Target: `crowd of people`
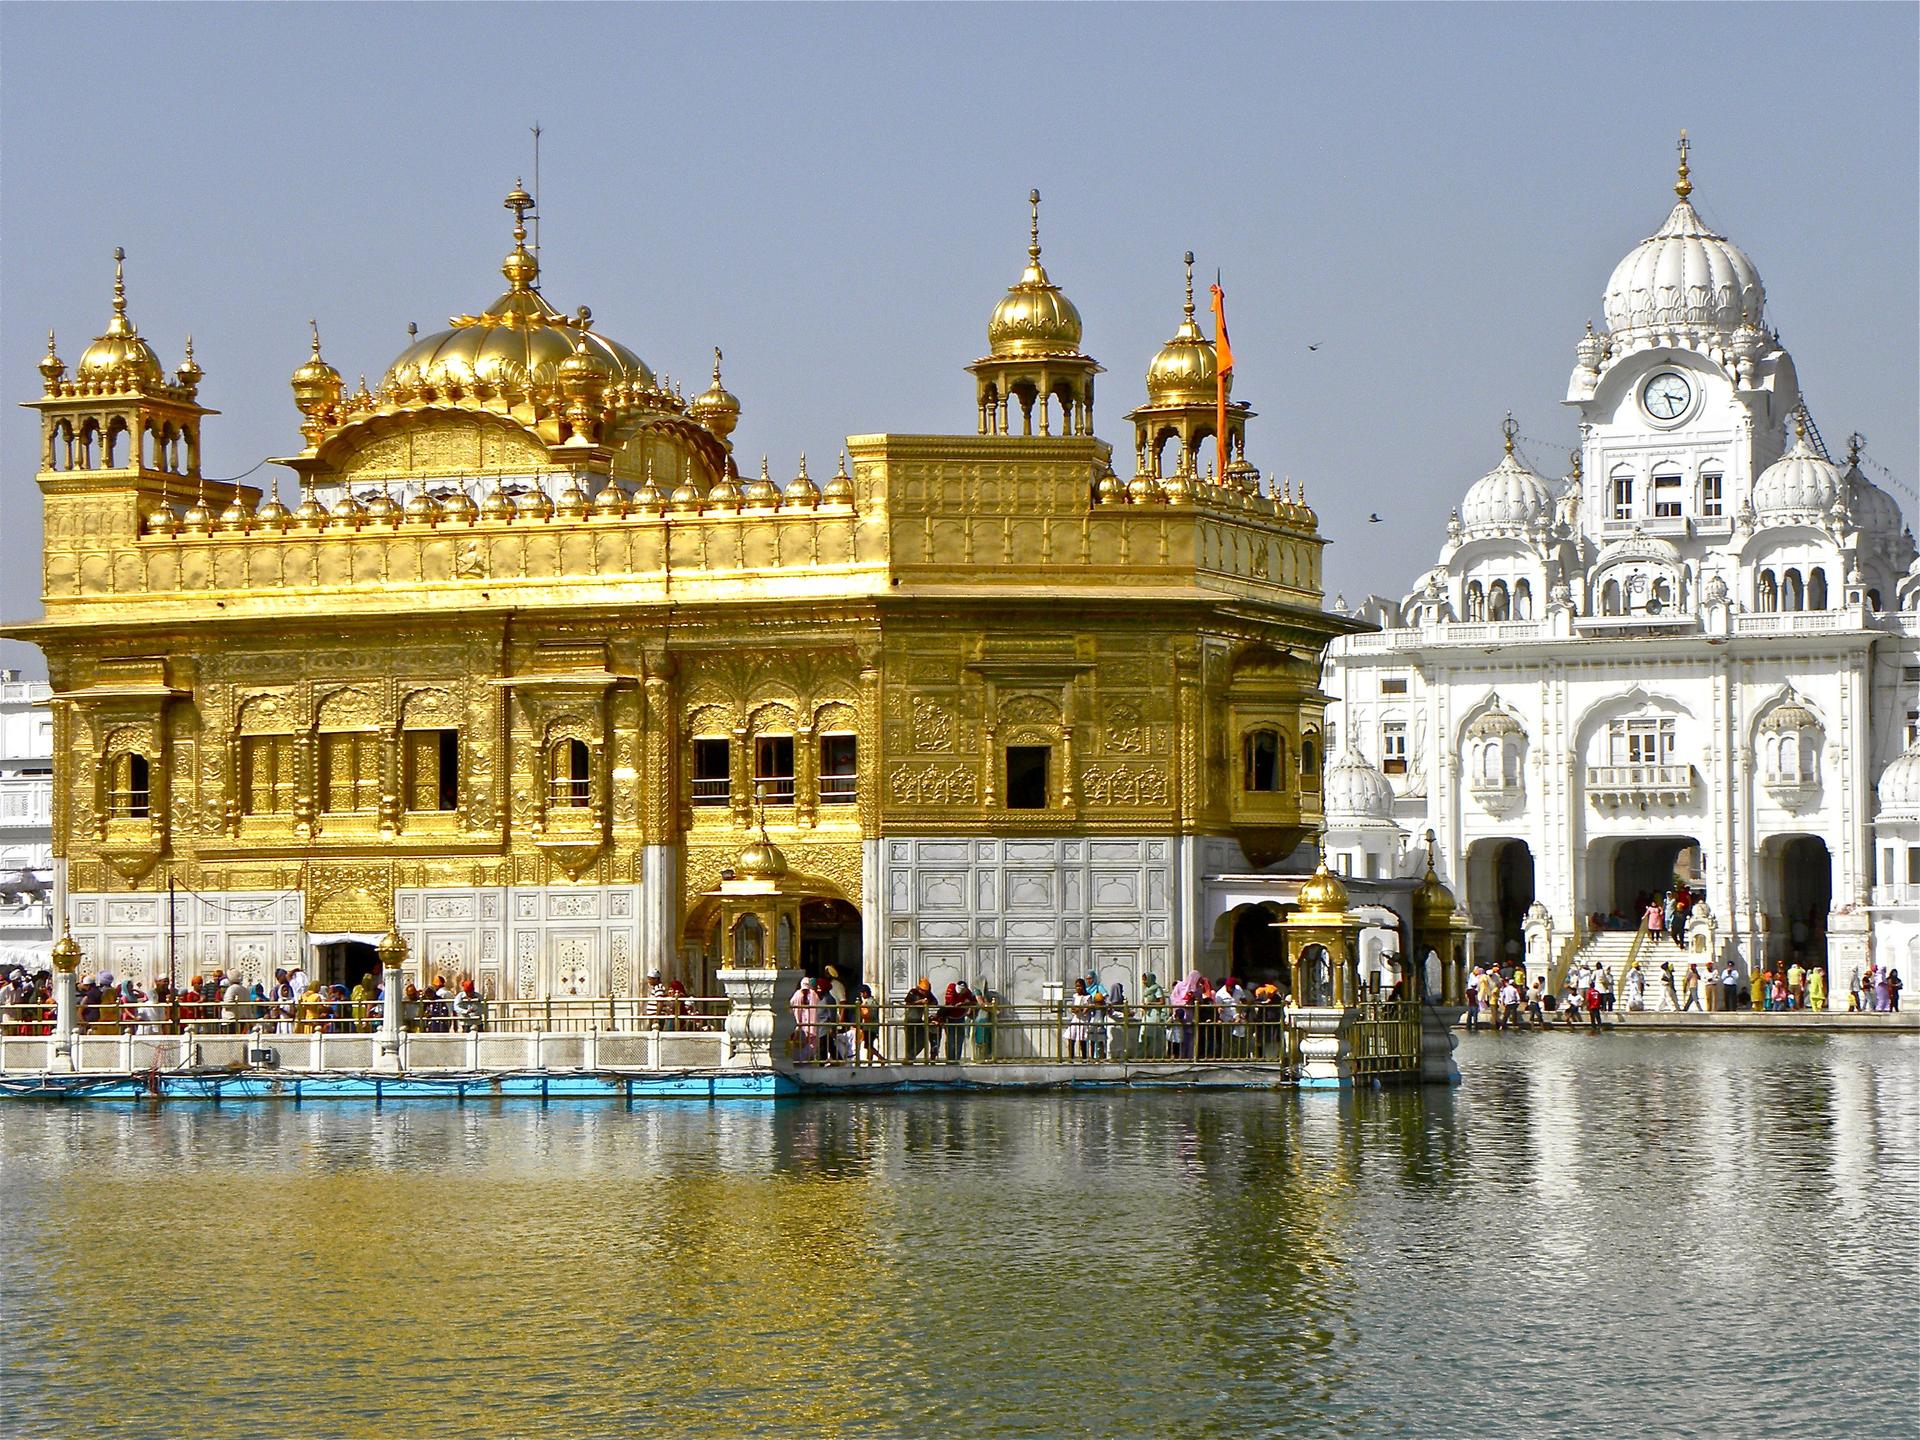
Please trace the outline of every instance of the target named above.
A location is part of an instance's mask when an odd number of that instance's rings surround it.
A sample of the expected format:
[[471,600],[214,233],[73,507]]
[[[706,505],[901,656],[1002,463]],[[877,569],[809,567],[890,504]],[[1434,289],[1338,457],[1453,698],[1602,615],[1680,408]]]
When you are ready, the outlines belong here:
[[[908,1065],[991,1060],[1015,1048],[1021,1057],[1096,1062],[1127,1060],[1274,1060],[1284,1055],[1285,990],[1269,979],[1250,987],[1231,974],[1215,982],[1195,969],[1168,990],[1153,973],[1145,976],[1138,997],[1131,997],[1123,981],[1104,982],[1096,973],[1075,979],[1059,1001],[1027,1006],[1011,1006],[988,987],[956,979],[939,992],[924,975],[890,1011],[861,983],[849,994],[835,967],[828,965],[818,977],[806,976],[788,1002],[795,1023],[790,1042],[792,1057],[804,1064],[886,1064],[892,1057]],[[888,1043],[888,1030],[897,1028],[899,1041]]]
[[[76,1030],[83,1034],[117,1034],[246,1033],[256,1029],[275,1034],[368,1033],[380,1028],[386,999],[380,977],[369,972],[354,987],[317,982],[302,969],[276,969],[271,983],[250,982],[216,967],[209,975],[193,975],[183,987],[162,976],[144,983],[102,971],[77,978]],[[423,986],[408,982],[401,996],[401,1028],[425,1033],[484,1030],[488,1005],[469,978],[453,985],[441,974]],[[53,976],[49,970],[30,975],[18,968],[0,980],[0,1032],[11,1035],[50,1035],[55,1019]]]

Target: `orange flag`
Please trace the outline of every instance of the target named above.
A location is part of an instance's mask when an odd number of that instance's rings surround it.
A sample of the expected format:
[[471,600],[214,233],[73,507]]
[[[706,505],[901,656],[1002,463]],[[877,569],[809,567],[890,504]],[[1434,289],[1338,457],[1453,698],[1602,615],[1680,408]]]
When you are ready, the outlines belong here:
[[1225,483],[1228,451],[1226,418],[1227,400],[1227,377],[1233,368],[1233,360],[1224,313],[1224,292],[1216,277],[1216,282],[1210,287],[1216,332],[1216,448],[1217,456],[1216,483]]

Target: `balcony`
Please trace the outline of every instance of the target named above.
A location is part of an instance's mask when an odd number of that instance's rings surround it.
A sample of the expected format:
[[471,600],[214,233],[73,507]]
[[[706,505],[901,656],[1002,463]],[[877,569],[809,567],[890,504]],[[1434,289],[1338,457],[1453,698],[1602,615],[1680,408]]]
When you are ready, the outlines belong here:
[[14,934],[23,931],[51,933],[52,920],[50,903],[42,900],[13,905],[0,905],[0,933]]
[[1467,781],[1468,791],[1477,802],[1492,813],[1504,813],[1517,807],[1524,797],[1524,782],[1518,777],[1473,775]]
[[723,776],[715,778],[694,778],[691,782],[690,802],[697,806],[726,806],[731,800],[731,779]]
[[1594,805],[1610,812],[1629,807],[1644,811],[1656,805],[1676,807],[1690,799],[1696,784],[1695,772],[1691,764],[1627,764],[1591,766],[1586,769],[1586,790]]
[[856,803],[858,796],[858,777],[854,773],[841,774],[822,774],[818,781],[819,802],[823,805],[844,805]]
[[0,782],[0,828],[45,828],[51,824],[52,777],[38,777],[31,779],[10,778]]

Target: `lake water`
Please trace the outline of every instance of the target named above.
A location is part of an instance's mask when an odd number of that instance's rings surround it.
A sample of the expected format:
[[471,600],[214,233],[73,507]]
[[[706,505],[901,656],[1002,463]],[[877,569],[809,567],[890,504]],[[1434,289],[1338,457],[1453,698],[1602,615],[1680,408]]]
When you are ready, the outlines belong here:
[[843,1436],[1913,1435],[1920,1432],[1920,1043],[1910,1037],[1553,1035],[1463,1040],[1459,1090],[1346,1095],[1119,1093],[650,1105],[1,1105],[0,1432],[13,1437]]

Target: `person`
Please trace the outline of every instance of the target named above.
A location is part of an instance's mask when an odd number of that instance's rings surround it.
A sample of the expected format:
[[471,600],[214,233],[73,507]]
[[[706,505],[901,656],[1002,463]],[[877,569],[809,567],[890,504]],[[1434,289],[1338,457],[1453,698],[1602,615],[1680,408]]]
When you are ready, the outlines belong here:
[[794,1021],[794,1027],[789,1039],[790,1052],[798,1063],[808,1063],[814,1059],[814,1043],[816,1038],[818,1001],[812,978],[804,975],[789,1002]]
[[1817,964],[1808,968],[1806,986],[1807,1008],[1818,1011],[1825,1011],[1827,1007],[1827,986],[1825,965]]
[[1897,969],[1890,968],[1888,972],[1887,988],[1888,992],[1888,1002],[1887,1009],[1891,1012],[1898,1012],[1900,992],[1903,988],[1903,982]]
[[1073,989],[1066,1002],[1067,1019],[1064,1030],[1065,1051],[1068,1059],[1086,1058],[1090,1050],[1089,1039],[1090,1023],[1094,1002],[1084,978],[1076,978],[1073,983]]
[[249,994],[237,975],[230,979],[221,995],[222,1010],[221,1017],[225,1027],[231,1033],[242,1033],[247,1018]]
[[1690,888],[1684,879],[1676,884],[1672,893],[1672,913],[1668,927],[1676,948],[1684,948],[1686,929],[1694,899]]
[[978,1007],[977,999],[967,982],[961,979],[949,983],[945,990],[940,1011],[941,1034],[944,1042],[945,1058],[948,1064],[958,1064],[962,1062],[972,1018]]
[[1000,1000],[985,977],[975,993],[977,1000],[974,1022],[971,1029],[976,1060],[987,1061],[994,1059],[996,1034],[996,1008]]
[[1174,988],[1170,995],[1172,1024],[1171,1035],[1174,1059],[1194,1060],[1198,1056],[1199,998],[1206,985],[1205,980],[1197,970],[1191,970]]
[[453,1013],[457,1029],[463,1033],[477,1033],[484,1030],[486,1006],[484,998],[478,994],[474,982],[469,978],[462,982],[453,1004]]
[[1520,1022],[1521,991],[1510,977],[1504,983],[1499,993],[1500,1015],[1499,1028],[1517,1028]]
[[1876,1013],[1887,1013],[1892,1009],[1893,997],[1890,978],[1893,973],[1889,967],[1878,970],[1874,983],[1873,996],[1873,1008]]
[[1786,972],[1786,983],[1789,1009],[1799,1010],[1805,1008],[1807,970],[1797,957],[1789,966]]
[[930,978],[923,975],[903,999],[905,1022],[906,1048],[905,1064],[914,1064],[922,1051],[927,1051],[929,1063],[938,1058],[930,1043],[935,1037],[931,1021],[931,1013],[936,1004]]
[[1473,969],[1466,988],[1465,1022],[1467,1031],[1473,1033],[1478,1031],[1480,1018],[1480,991],[1479,984],[1481,976],[1480,966],[1476,965]]
[[378,992],[378,984],[373,974],[369,972],[363,975],[353,988],[350,997],[353,1029],[360,1032],[370,1031],[370,1016],[373,1004]]
[[1671,962],[1662,960],[1660,969],[1662,991],[1659,1009],[1666,1012],[1678,1012],[1681,1008],[1676,986],[1674,970]]
[[1722,1007],[1729,1012],[1737,1011],[1739,999],[1739,986],[1737,970],[1732,958],[1724,959],[1720,975],[1720,981],[1723,993]]
[[1767,972],[1762,968],[1756,967],[1750,973],[1750,983],[1749,987],[1751,1008],[1757,1012],[1767,1009]]
[[324,1013],[324,1002],[318,985],[310,981],[307,988],[296,1003],[295,1024],[294,1034],[312,1034],[321,1030]]
[[1664,909],[1659,899],[1650,899],[1643,911],[1642,924],[1650,939],[1656,941],[1662,938],[1664,931]]
[[1530,983],[1528,992],[1527,1007],[1528,1018],[1534,1029],[1544,1029],[1546,1024],[1545,1013],[1546,995],[1544,977],[1536,976]]
[[646,1029],[655,1031],[667,1029],[670,1025],[667,1012],[667,990],[662,973],[656,969],[649,973],[642,1006],[643,1022]]
[[854,1021],[855,1043],[853,1057],[855,1063],[885,1063],[878,1046],[879,1024],[879,1006],[870,986],[862,982],[857,988],[854,1006]]
[[1599,990],[1590,986],[1584,994],[1584,1004],[1590,1031],[1597,1032],[1601,1029],[1601,1012],[1602,996]]
[[1144,977],[1141,995],[1142,1005],[1139,1034],[1139,1050],[1144,1059],[1163,1059],[1166,1055],[1167,991],[1157,980],[1157,974],[1149,972]]
[[1125,1060],[1133,1051],[1129,1035],[1130,1018],[1127,1007],[1125,984],[1117,979],[1108,990],[1106,1012],[1107,1025],[1106,1052],[1110,1060]]
[[1626,1009],[1630,1012],[1644,1011],[1645,1005],[1645,976],[1639,961],[1635,961],[1629,968],[1626,979]]
[[1705,1008],[1701,996],[1701,982],[1698,968],[1695,964],[1689,963],[1683,981],[1684,1003],[1681,1008],[1683,1012],[1698,1009],[1704,1013]]
[[1611,1013],[1615,1010],[1616,988],[1614,967],[1609,963],[1603,963],[1598,966],[1598,988],[1601,994],[1603,1012]]
[[1246,1031],[1235,980],[1231,976],[1223,977],[1213,996],[1220,1029],[1221,1046],[1220,1058],[1237,1058],[1243,1053]]

